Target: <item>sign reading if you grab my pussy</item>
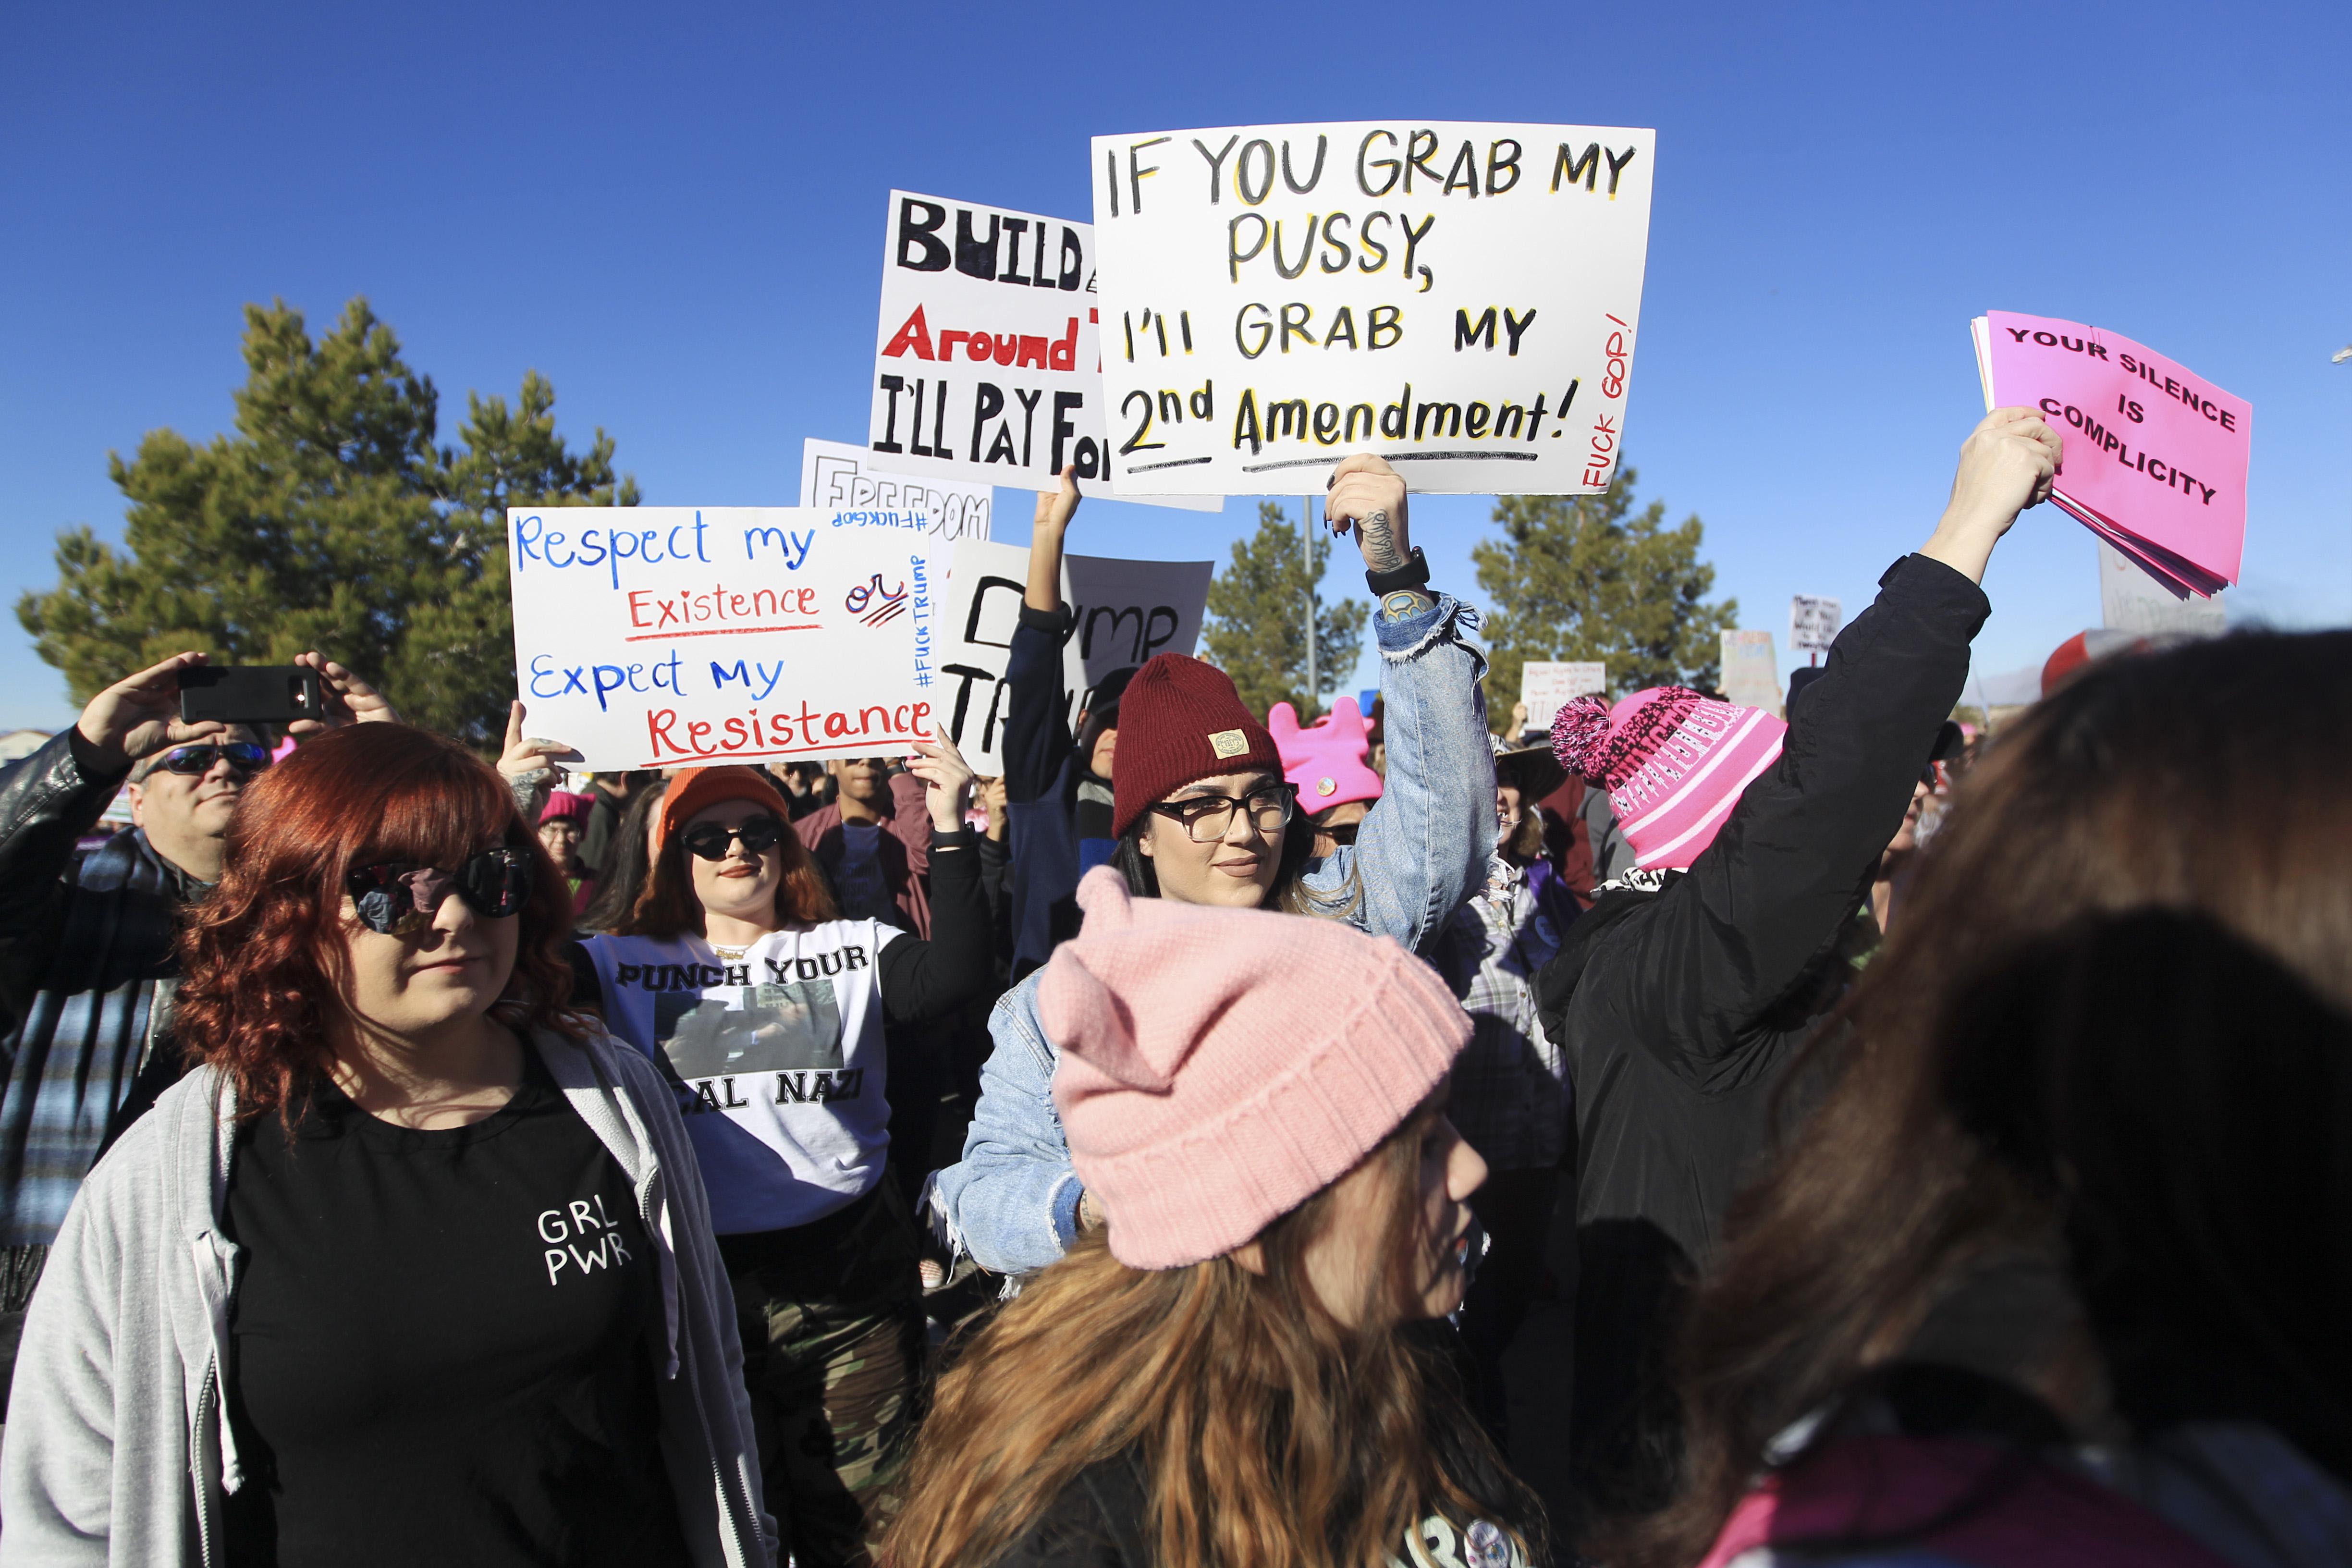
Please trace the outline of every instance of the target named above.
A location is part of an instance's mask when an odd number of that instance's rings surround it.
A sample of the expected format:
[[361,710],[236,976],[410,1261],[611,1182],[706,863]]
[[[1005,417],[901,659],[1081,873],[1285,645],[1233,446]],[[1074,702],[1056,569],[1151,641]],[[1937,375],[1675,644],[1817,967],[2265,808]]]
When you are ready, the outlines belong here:
[[926,544],[927,521],[917,513],[764,508],[509,509],[509,565],[519,690],[531,731],[576,747],[587,770],[615,771],[751,760],[904,754],[914,742],[932,740],[940,632],[937,608],[946,562]]
[[1316,488],[1344,456],[1370,452],[1398,465],[1414,489],[1477,493],[1591,494],[1605,489],[1619,459],[1642,296],[1655,139],[1648,130],[1544,125],[1390,121],[1224,128],[1095,138],[1091,153],[1104,385],[1115,493],[1248,494]]

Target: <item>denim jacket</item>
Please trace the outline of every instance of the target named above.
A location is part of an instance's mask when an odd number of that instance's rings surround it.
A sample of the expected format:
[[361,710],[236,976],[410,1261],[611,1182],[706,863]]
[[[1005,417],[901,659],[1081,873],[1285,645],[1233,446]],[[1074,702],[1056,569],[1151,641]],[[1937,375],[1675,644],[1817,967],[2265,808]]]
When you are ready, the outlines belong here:
[[[1302,882],[1310,898],[1335,917],[1425,953],[1441,935],[1456,906],[1484,884],[1496,831],[1493,757],[1479,681],[1486,660],[1461,634],[1475,626],[1475,614],[1449,596],[1407,621],[1377,620],[1387,764],[1384,794],[1361,824],[1355,844],[1309,864]],[[960,1163],[938,1173],[936,1192],[950,1224],[977,1263],[994,1271],[1014,1275],[1055,1262],[1076,1237],[1080,1190],[1050,1088],[1058,1050],[1045,1034],[1038,1010],[1039,973],[1032,973],[1000,999],[990,1018],[992,1050],[981,1073],[982,1093]]]

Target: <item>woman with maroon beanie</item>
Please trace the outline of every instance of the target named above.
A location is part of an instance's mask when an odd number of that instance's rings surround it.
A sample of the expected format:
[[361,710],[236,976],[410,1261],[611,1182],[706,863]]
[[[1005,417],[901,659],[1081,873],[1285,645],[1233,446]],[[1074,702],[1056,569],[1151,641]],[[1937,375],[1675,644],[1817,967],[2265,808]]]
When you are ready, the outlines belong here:
[[[1111,826],[1117,842],[1111,861],[1134,896],[1335,919],[1419,951],[1436,937],[1453,910],[1485,879],[1496,836],[1493,759],[1478,681],[1485,659],[1463,637],[1474,618],[1450,595],[1426,594],[1426,562],[1407,545],[1405,484],[1384,461],[1359,455],[1339,465],[1325,503],[1328,521],[1357,533],[1375,597],[1389,752],[1384,795],[1361,823],[1354,843],[1316,858],[1314,825],[1300,806],[1273,736],[1242,703],[1229,677],[1197,658],[1160,654],[1139,668],[1121,696]],[[1040,1010],[1035,973],[1000,1001],[990,1021],[995,1047],[982,1074],[982,1091],[961,1163],[938,1173],[938,1200],[953,1232],[983,1268],[1022,1273],[1054,1262],[1098,1212],[1074,1170],[1049,1091],[1058,1050]]]

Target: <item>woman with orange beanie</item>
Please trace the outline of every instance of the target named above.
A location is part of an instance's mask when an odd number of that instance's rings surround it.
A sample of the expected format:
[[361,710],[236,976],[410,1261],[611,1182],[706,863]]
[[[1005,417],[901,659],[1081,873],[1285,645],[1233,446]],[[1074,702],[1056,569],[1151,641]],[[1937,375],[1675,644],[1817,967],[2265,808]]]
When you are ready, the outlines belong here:
[[1394,943],[1335,923],[1132,897],[1117,872],[1097,868],[1080,886],[1086,925],[1041,971],[1041,1011],[1062,1051],[1053,1095],[1079,1176],[1103,1205],[1105,1223],[1034,1279],[940,1379],[883,1558],[895,1568],[994,1563],[1021,1568],[1193,1568],[1197,1565],[1417,1563],[1515,1568],[1543,1556],[1540,1510],[1507,1471],[1409,1324],[1451,1311],[1462,1300],[1469,1198],[1485,1167],[1444,1118],[1445,1080],[1471,1025],[1435,972]]
[[890,1138],[882,1025],[934,1018],[981,994],[993,980],[992,936],[971,834],[962,818],[972,773],[945,739],[918,747],[908,771],[925,784],[932,826],[932,938],[925,942],[885,921],[839,920],[816,864],[791,828],[788,804],[760,772],[738,765],[681,770],[670,779],[652,826],[652,868],[627,913],[573,948],[580,994],[599,999],[608,1027],[667,1068],[677,1082],[735,1299],[769,1503],[803,1568],[865,1562],[883,1470],[911,1420],[924,1334],[914,1226],[896,1184],[884,1179]]

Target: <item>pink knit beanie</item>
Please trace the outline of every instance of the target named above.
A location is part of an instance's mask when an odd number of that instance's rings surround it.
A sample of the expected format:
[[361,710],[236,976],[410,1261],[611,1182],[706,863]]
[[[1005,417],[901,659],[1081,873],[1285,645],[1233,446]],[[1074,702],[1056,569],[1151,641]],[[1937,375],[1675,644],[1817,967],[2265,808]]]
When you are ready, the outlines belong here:
[[1061,1053],[1053,1089],[1076,1173],[1106,1212],[1111,1252],[1130,1268],[1162,1270],[1196,1263],[1236,1247],[1347,1172],[1402,1123],[1450,1068],[1471,1033],[1471,1022],[1435,972],[1395,943],[1332,921],[1130,898],[1121,877],[1107,866],[1088,873],[1076,893],[1087,918],[1079,935],[1056,948],[1040,980],[1041,1019]]
[[1268,713],[1268,727],[1280,755],[1286,780],[1298,790],[1299,810],[1308,815],[1345,803],[1377,800],[1383,792],[1382,779],[1368,766],[1370,742],[1366,724],[1355,698],[1340,697],[1328,715],[1303,728],[1291,703],[1278,701]]
[[1632,693],[1611,707],[1598,697],[1580,697],[1562,705],[1553,722],[1553,750],[1564,767],[1608,791],[1611,805],[1642,868],[1686,869],[1708,845],[1747,786],[1779,757],[1788,726],[1763,710],[1707,698],[1687,688],[1660,687]]

